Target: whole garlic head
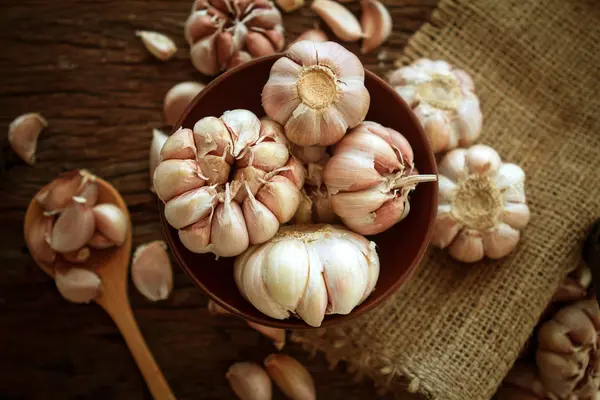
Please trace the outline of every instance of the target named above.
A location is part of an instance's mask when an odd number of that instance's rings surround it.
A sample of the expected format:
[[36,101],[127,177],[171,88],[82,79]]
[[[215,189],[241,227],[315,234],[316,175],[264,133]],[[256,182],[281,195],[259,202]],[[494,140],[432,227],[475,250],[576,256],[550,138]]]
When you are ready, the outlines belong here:
[[456,69],[446,62],[438,60],[421,59],[410,65],[400,68],[391,74],[389,82],[410,106],[421,123],[430,141],[434,153],[450,150],[459,146],[463,147],[471,145],[480,135],[482,126],[482,115],[478,98],[474,93],[474,84],[472,79],[465,71]]
[[240,292],[251,304],[264,314],[276,319],[287,319],[292,314],[302,319],[311,326],[318,327],[326,314],[348,314],[368,297],[375,287],[379,274],[379,260],[374,243],[357,234],[340,227],[329,225],[288,225],[280,228],[279,232],[269,241],[260,245],[252,246],[237,258],[234,265],[234,278]]
[[220,118],[206,117],[196,123],[193,130],[182,128],[169,137],[161,151],[162,162],[156,168],[153,181],[156,194],[165,204],[165,216],[170,225],[179,230],[179,238],[187,249],[197,253],[211,252],[218,256],[228,257],[240,254],[251,244],[263,243],[275,235],[280,225],[289,221],[295,213],[300,201],[300,189],[304,183],[304,172],[302,166],[289,152],[290,143],[286,139],[281,126],[268,118],[258,119],[251,111],[239,109],[225,112]]
[[276,61],[271,70],[269,79],[262,91],[262,104],[268,116],[285,126],[285,134],[292,143],[302,146],[318,145],[323,146],[332,145],[341,139],[349,128],[353,128],[365,119],[370,103],[370,96],[364,85],[364,68],[360,61],[354,54],[335,42],[318,43],[307,41],[300,41],[291,46],[285,56]]
[[211,76],[239,64],[241,60],[248,60],[248,54],[253,57],[259,57],[275,53],[282,50],[284,45],[284,40],[281,14],[271,1],[267,0],[195,0],[192,11],[185,25],[185,36],[191,47],[190,54],[193,65],[202,73]]
[[507,255],[516,247],[520,237],[520,230],[526,226],[530,217],[530,212],[526,202],[524,187],[525,173],[519,166],[509,163],[503,163],[495,150],[486,145],[475,145],[467,149],[456,149],[448,153],[439,163],[439,202],[436,223],[431,242],[436,246],[442,248],[448,247],[450,255],[462,262],[477,262],[486,256],[492,259],[498,259]]

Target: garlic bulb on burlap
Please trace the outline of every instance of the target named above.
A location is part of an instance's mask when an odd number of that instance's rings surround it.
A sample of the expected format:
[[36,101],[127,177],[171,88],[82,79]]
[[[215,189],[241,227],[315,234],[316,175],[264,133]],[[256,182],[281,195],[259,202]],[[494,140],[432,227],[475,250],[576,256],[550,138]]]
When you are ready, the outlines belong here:
[[471,145],[480,135],[482,126],[482,115],[478,98],[474,93],[474,83],[469,74],[462,70],[455,69],[445,61],[434,61],[427,59],[420,59],[412,64],[398,69],[391,74],[389,82],[410,106],[421,123],[429,139],[434,153],[450,150],[459,146],[463,147]]
[[289,144],[280,125],[266,117],[260,120],[250,111],[239,109],[225,112],[220,118],[206,117],[196,123],[193,130],[181,128],[170,137],[161,150],[162,161],[157,167],[154,174],[154,187],[158,196],[165,204],[165,216],[169,224],[179,230],[179,238],[187,249],[197,253],[211,252],[218,256],[234,256],[243,252],[249,245],[265,242],[277,232],[279,225],[288,222],[296,212],[300,199],[299,189],[304,183],[304,172],[301,164],[289,154]]
[[525,204],[526,199],[524,188],[525,174],[519,166],[509,163],[503,163],[495,150],[486,145],[475,145],[467,149],[456,149],[448,153],[439,164],[439,176],[438,211],[431,243],[440,248],[448,248],[450,255],[459,261],[468,262],[477,262],[486,256],[492,259],[499,259],[510,253],[516,246],[520,238],[520,230],[526,226],[530,217],[529,207]]
[[248,54],[253,57],[259,57],[275,53],[283,49],[284,43],[283,28],[281,14],[271,1],[267,0],[196,0],[193,5],[192,12],[185,24],[185,36],[191,47],[190,54],[193,65],[202,73],[208,75],[215,75],[224,70],[239,64],[248,58]]
[[542,324],[538,332],[538,348],[536,354],[536,358],[540,379],[550,398],[584,400],[595,400],[600,387],[600,377],[597,373],[600,369],[600,346],[599,342],[600,324],[600,309],[595,299],[588,299],[579,301],[564,307],[555,314],[552,319]]
[[334,41],[321,43],[306,41],[300,41],[291,46],[284,57],[277,60],[271,68],[269,79],[262,90],[262,101],[263,107],[268,116],[285,126],[285,134],[292,143],[302,146],[320,145],[325,146],[334,144],[342,138],[348,129],[356,126],[365,119],[370,103],[370,96],[364,84],[364,69],[358,57]]
[[323,172],[323,179],[330,195],[333,212],[340,217],[346,226],[362,235],[371,235],[383,232],[406,217],[410,208],[408,196],[418,183],[436,181],[436,175],[419,175],[413,165],[413,151],[407,139],[398,132],[374,122],[366,121],[350,131],[334,148],[333,155],[326,163]]
[[236,284],[244,298],[260,311],[270,317],[282,320],[294,315],[302,319],[311,326],[320,326],[325,314],[348,314],[368,297],[375,287],[379,274],[379,260],[374,243],[357,234],[340,227],[328,225],[288,225],[280,228],[279,232],[267,243],[251,247],[237,258],[234,265],[234,276]]

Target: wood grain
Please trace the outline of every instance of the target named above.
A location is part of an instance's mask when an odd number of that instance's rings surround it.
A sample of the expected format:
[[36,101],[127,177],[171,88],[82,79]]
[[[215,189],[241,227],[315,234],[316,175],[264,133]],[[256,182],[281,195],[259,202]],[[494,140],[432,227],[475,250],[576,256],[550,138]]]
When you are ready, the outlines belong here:
[[[150,395],[116,327],[99,307],[69,304],[59,296],[52,281],[36,266],[28,254],[22,234],[23,217],[27,204],[36,191],[63,170],[86,168],[109,181],[121,192],[129,207],[133,222],[134,245],[161,238],[155,197],[148,190],[148,152],[152,127],[165,127],[161,111],[163,96],[172,85],[183,80],[209,81],[191,67],[182,33],[183,24],[191,5],[189,0],[123,1],[62,1],[3,0],[0,25],[0,125],[6,128],[17,115],[38,110],[49,120],[49,126],[40,137],[36,165],[30,168],[10,150],[5,135],[2,140],[0,180],[0,242],[2,246],[0,258],[0,399],[149,399]],[[176,267],[175,290],[169,301],[150,305],[130,286],[130,296],[136,318],[146,339],[178,399],[215,399],[234,397],[224,377],[229,365],[238,360],[262,361],[275,348],[240,320],[210,317],[205,309],[206,297]],[[381,50],[387,57],[383,60],[377,60],[377,53],[361,57],[366,67],[383,76],[388,71],[412,33],[428,20],[437,0],[394,0],[386,2],[394,20],[394,34]],[[307,365],[315,379],[320,399],[361,399],[373,397],[375,392],[370,382],[355,383],[341,370],[330,371],[322,355],[310,360],[297,345],[290,345],[284,350]],[[156,30],[170,35],[180,47],[174,59],[165,63],[153,59],[133,33],[137,29]],[[313,26],[318,19],[309,7],[283,17],[289,41]],[[359,3],[351,3],[348,7],[358,14]],[[357,53],[359,44],[347,45]]]

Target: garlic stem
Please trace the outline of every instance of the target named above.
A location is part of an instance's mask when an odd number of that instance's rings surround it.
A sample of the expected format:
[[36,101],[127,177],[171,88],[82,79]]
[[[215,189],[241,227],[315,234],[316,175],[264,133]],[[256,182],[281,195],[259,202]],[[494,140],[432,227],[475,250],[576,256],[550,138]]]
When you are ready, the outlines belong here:
[[391,189],[397,189],[403,187],[414,185],[425,182],[430,182],[437,181],[437,175],[433,174],[423,174],[419,175],[401,176],[399,178],[395,178],[392,184]]

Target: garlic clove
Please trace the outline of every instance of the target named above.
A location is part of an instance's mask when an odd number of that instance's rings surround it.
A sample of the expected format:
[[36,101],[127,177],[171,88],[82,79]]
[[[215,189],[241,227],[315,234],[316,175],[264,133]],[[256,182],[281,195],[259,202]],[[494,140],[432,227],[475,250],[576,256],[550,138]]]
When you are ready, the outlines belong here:
[[441,152],[449,148],[452,148],[453,143],[452,125],[447,115],[441,110],[435,109],[424,102],[416,107],[413,111],[415,115],[420,122],[431,145],[433,153]]
[[169,136],[160,130],[158,129],[153,129],[153,135],[150,147],[149,162],[149,171],[151,183],[151,191],[155,191],[154,190],[152,182],[153,180],[154,171],[160,162],[160,152],[164,144]]
[[287,240],[273,243],[265,259],[263,274],[264,284],[268,293],[272,299],[284,308],[292,312],[295,310],[302,296],[308,280],[309,269],[308,268],[308,254],[305,244],[300,240]]
[[169,60],[177,51],[177,47],[173,41],[167,36],[158,32],[148,31],[136,31],[136,36],[140,37],[147,50],[153,55],[160,60],[165,61]]
[[462,229],[453,242],[448,247],[450,255],[459,261],[470,263],[482,260],[484,256],[484,246],[482,236],[482,234],[478,231],[470,229]]
[[221,116],[221,120],[223,121],[230,131],[233,143],[233,148],[229,150],[234,157],[238,158],[245,149],[255,143],[258,139],[261,125],[259,119],[250,111],[242,109],[235,109],[237,110],[227,111]]
[[419,100],[416,95],[416,90],[414,86],[396,86],[394,89],[411,108],[415,108],[418,104]]
[[392,31],[393,22],[390,14],[386,7],[378,0],[361,0],[362,15],[361,16],[361,25],[364,35],[364,39],[362,44],[361,51],[363,54],[368,53],[377,48],[388,39]]
[[180,128],[167,139],[160,152],[161,161],[172,159],[196,159],[196,148],[194,144],[194,138],[191,130],[186,128]]
[[472,174],[476,174],[488,176],[494,176],[498,171],[502,162],[498,153],[492,148],[485,145],[478,144],[470,147],[466,154],[466,167],[468,168],[468,172]]
[[214,301],[209,299],[207,306],[207,309],[210,315],[215,316],[225,315],[228,316],[233,315],[232,313],[223,307],[218,304]]
[[193,224],[210,214],[217,205],[217,190],[212,186],[205,186],[198,189],[191,190],[173,198],[166,203],[164,213],[168,223],[176,229],[180,229]]
[[341,192],[331,196],[332,207],[336,210],[338,215],[343,218],[347,217],[350,218],[357,216],[361,216],[376,211],[387,201],[395,197],[388,189],[387,184],[382,183],[374,187],[358,191],[348,192]]
[[80,249],[72,252],[64,253],[61,254],[64,259],[69,262],[78,264],[86,262],[89,258],[91,254],[90,248],[88,247],[84,247]]
[[286,341],[286,333],[284,329],[275,328],[262,325],[249,321],[248,320],[248,325],[262,334],[273,341],[274,346],[280,351],[282,350],[285,345]]
[[440,175],[444,175],[450,179],[455,182],[467,176],[466,160],[467,150],[465,149],[454,149],[446,154],[438,166]]
[[88,174],[88,175],[84,177],[82,184],[76,196],[86,201],[86,205],[90,206],[94,206],[96,204],[98,197],[98,186],[93,176]]
[[301,103],[296,87],[296,82],[302,67],[287,57],[282,57],[276,61],[272,68],[271,73],[269,78],[271,82],[263,88],[262,97],[262,104],[267,114],[277,122],[284,125],[289,117]]
[[211,221],[211,217],[208,216],[189,226],[178,231],[179,238],[183,245],[189,250],[195,253],[203,254],[212,251],[213,246],[210,243]]
[[272,54],[276,52],[275,48],[269,39],[265,37],[262,33],[251,31],[249,31],[246,36],[246,47],[251,56],[256,58]]
[[276,216],[264,205],[255,199],[249,188],[247,189],[248,195],[242,205],[242,209],[248,232],[249,240],[249,244],[257,244],[265,242],[275,235],[279,228],[279,222]]
[[[232,141],[228,130],[224,123],[218,118],[209,116],[201,119],[195,123],[193,130],[194,143],[197,149],[198,158],[203,158],[208,154],[212,154],[222,156],[230,149],[232,148]],[[226,159],[232,163],[233,158]]]
[[295,359],[285,354],[271,354],[263,361],[269,375],[280,389],[281,389],[288,398],[296,400],[316,400],[316,393],[313,379],[307,369]]
[[207,36],[214,34],[218,27],[218,23],[213,15],[209,15],[205,10],[200,11],[193,11],[185,22],[184,32],[187,43],[191,46],[196,42]]
[[27,244],[30,252],[35,259],[47,264],[52,264],[56,257],[56,253],[50,246],[48,242],[53,228],[54,218],[46,216],[41,216],[32,226],[30,231],[26,235]]
[[226,377],[233,391],[240,400],[271,400],[272,396],[272,383],[266,371],[257,364],[248,362],[238,362],[229,367]]
[[227,31],[218,33],[216,41],[217,56],[218,64],[220,69],[225,69],[233,53],[238,50],[235,47],[232,33]]
[[87,269],[79,268],[69,268],[67,269],[57,268],[55,272],[55,284],[60,294],[67,300],[76,303],[88,303],[98,297],[101,293],[101,287],[102,283],[100,277],[95,273]]
[[205,85],[201,83],[192,81],[185,81],[187,82],[182,82],[175,85],[166,93],[163,103],[163,110],[166,120],[169,125],[175,125],[180,118],[191,101],[204,89]]
[[312,163],[316,163],[323,158],[326,152],[327,148],[324,146],[299,146],[292,143],[291,149],[291,153],[301,161],[307,164]]
[[462,227],[451,214],[452,206],[445,204],[440,204],[438,207],[438,213],[436,218],[436,222],[431,239],[433,245],[443,249],[447,247],[456,237]]
[[323,274],[323,265],[319,256],[317,247],[312,243],[306,243],[309,259],[309,272],[308,281],[302,297],[296,309],[297,314],[309,325],[315,327],[319,327],[323,321],[328,303],[328,296]]
[[483,245],[486,256],[492,259],[499,259],[505,256],[514,250],[520,239],[520,232],[517,230],[504,223],[500,223],[491,230],[485,233],[483,237]]
[[508,163],[504,163],[500,167],[495,177],[496,186],[503,194],[503,198],[505,202],[524,203],[526,199],[524,191],[525,172],[517,165]]
[[291,144],[285,135],[284,129],[280,124],[268,117],[264,117],[260,119],[261,127],[260,136],[262,140],[271,139],[275,142],[283,145],[290,149]]
[[314,208],[316,216],[316,221],[324,223],[332,223],[335,221],[336,217],[331,204],[331,196],[325,191],[317,190],[312,193]]
[[305,1],[306,0],[276,0],[276,4],[284,11],[289,13],[294,11],[300,8],[304,5]]
[[239,167],[245,167],[249,165],[256,167],[268,172],[272,171],[285,165],[289,158],[289,151],[285,145],[274,142],[266,142],[264,141],[253,146],[246,152],[244,156],[237,161],[236,166]]
[[356,41],[363,37],[362,29],[358,20],[347,8],[336,2],[331,0],[314,0],[310,8],[317,13],[321,17],[336,36],[343,41]]
[[231,197],[230,185],[226,183],[225,196],[224,201],[217,206],[213,218],[211,230],[212,251],[218,257],[229,257],[238,255],[248,248],[249,244],[248,232],[242,211],[238,203],[234,202]]
[[244,51],[239,51],[235,53],[234,53],[231,58],[228,67],[228,69],[234,68],[252,60],[252,57],[248,52]]
[[377,135],[363,131],[356,131],[346,135],[343,140],[335,146],[334,154],[356,150],[372,154],[374,158],[375,168],[379,173],[390,173],[399,170],[401,165],[393,148],[383,139]]
[[443,175],[438,175],[438,202],[442,203],[448,203],[452,201],[458,189],[458,185],[445,176]]
[[172,291],[173,283],[173,274],[170,260],[166,250],[168,246],[162,241],[154,241],[149,243],[138,246],[134,253],[131,268],[131,275],[134,285],[139,292],[148,299],[154,302],[167,299]]
[[317,28],[315,28],[303,32],[295,41],[290,44],[290,46],[296,43],[304,40],[314,42],[325,42],[329,40],[325,32]]
[[191,46],[190,53],[190,58],[194,67],[204,75],[213,76],[220,72],[219,64],[217,58],[216,47],[217,31],[211,35],[197,42]]
[[385,203],[375,212],[360,216],[359,215],[343,218],[344,224],[354,231],[363,235],[374,235],[383,232],[406,217],[410,209],[410,205],[405,197],[399,197]]
[[367,257],[368,265],[368,279],[365,291],[359,303],[360,304],[365,301],[374,290],[379,277],[380,267],[379,259],[377,253],[376,248],[376,244],[370,240],[368,247],[368,253],[364,255]]
[[231,169],[231,165],[226,160],[223,156],[207,155],[197,161],[203,176],[206,176],[208,185],[214,185],[223,184],[228,181]]
[[235,197],[236,202],[241,204],[247,196],[247,188],[251,191],[253,195],[256,195],[259,190],[263,185],[262,179],[266,176],[266,172],[258,168],[251,166],[242,168],[236,170],[233,181],[242,184],[241,189],[237,193]]
[[190,190],[204,186],[208,178],[203,175],[197,163],[193,160],[182,160],[173,159],[166,160],[159,164],[154,173],[154,188],[157,195],[164,203],[174,197]]
[[326,164],[323,171],[323,178],[325,183],[332,194],[342,191],[352,191],[364,189],[375,186],[382,182],[383,178],[376,169],[373,156],[372,154],[356,151],[334,155]]
[[313,203],[306,193],[304,189],[300,189],[300,201],[299,206],[296,212],[292,221],[295,224],[309,224],[313,223],[312,212]]
[[385,127],[375,122],[369,121],[363,121],[358,127],[353,130],[357,132],[363,130],[365,130],[378,136],[386,141],[398,154],[398,156],[402,164],[406,167],[412,166],[414,161],[414,154],[411,146],[407,139],[400,133],[390,128]]
[[40,134],[43,129],[48,126],[46,119],[37,113],[27,113],[18,117],[10,123],[8,133],[8,140],[14,152],[24,161],[30,165],[34,165],[36,158],[35,154],[37,146],[37,141]]
[[288,179],[295,184],[298,189],[300,189],[304,186],[306,175],[306,171],[304,167],[294,156],[289,158],[288,162],[285,167],[288,169],[281,172],[280,175]]
[[65,253],[75,251],[86,245],[93,235],[95,230],[94,215],[91,207],[74,200],[68,205],[55,221],[50,238],[50,245],[52,249],[58,252]]
[[275,176],[258,191],[256,198],[266,206],[277,218],[281,224],[288,222],[294,215],[300,202],[300,196],[298,188],[287,178],[280,176]]
[[92,209],[94,217],[96,230],[118,246],[121,246],[126,240],[129,227],[129,222],[127,218],[120,208],[113,204],[98,204]]
[[317,113],[309,106],[303,103],[298,106],[285,125],[285,130],[289,140],[295,144],[304,146],[313,145],[329,146],[339,141],[348,129],[348,125],[344,117],[335,106],[331,106]]
[[482,128],[482,120],[483,118],[479,101],[476,95],[470,92],[463,96],[463,98],[457,111],[458,113],[458,130],[460,135],[459,146],[469,146],[480,136]]
[[81,189],[84,180],[84,176],[89,173],[84,170],[76,170],[65,173],[48,184],[36,195],[35,199],[46,211],[58,211],[64,209],[72,200],[73,196],[77,195]]
[[105,236],[99,232],[97,231],[96,231],[86,245],[94,249],[106,249],[115,246],[116,244],[110,240]]
[[517,229],[521,229],[525,227],[528,223],[530,218],[530,212],[529,208],[526,204],[520,203],[506,203],[502,212],[501,216],[501,220],[506,223],[512,227]]

